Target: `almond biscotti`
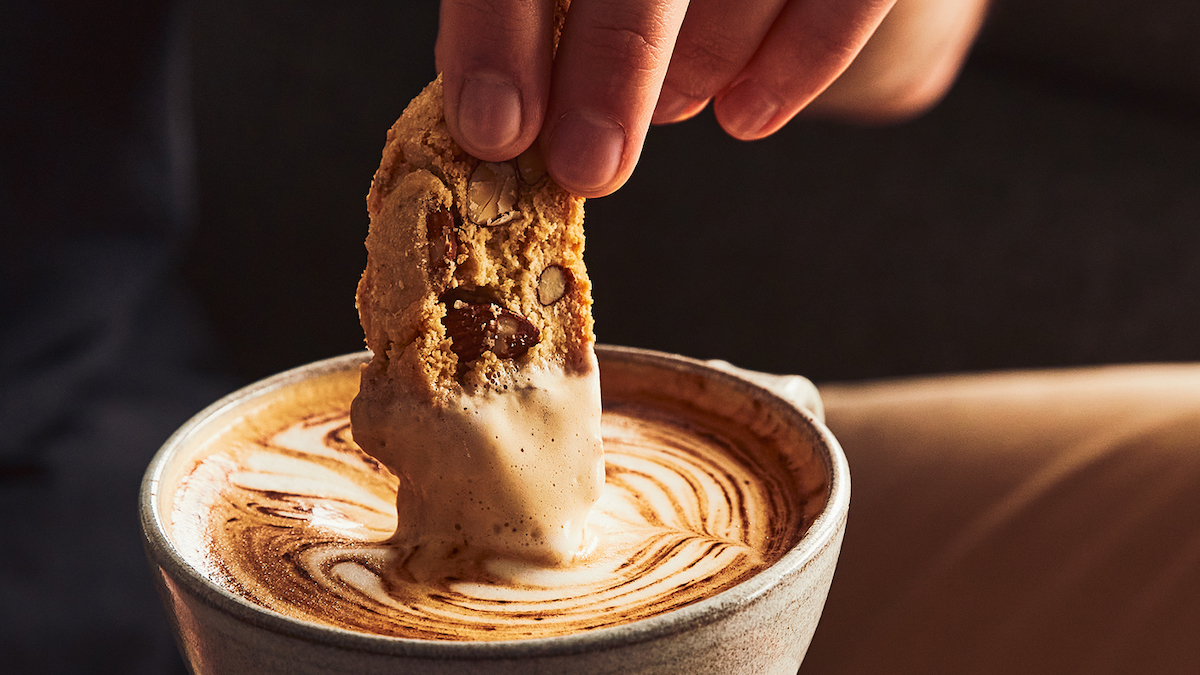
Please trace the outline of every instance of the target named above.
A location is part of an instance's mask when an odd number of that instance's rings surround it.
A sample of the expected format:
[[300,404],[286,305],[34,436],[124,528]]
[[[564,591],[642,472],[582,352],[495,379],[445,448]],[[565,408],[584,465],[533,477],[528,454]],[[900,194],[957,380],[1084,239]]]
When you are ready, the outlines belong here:
[[400,381],[440,402],[448,392],[509,386],[516,371],[529,363],[561,365],[568,373],[588,370],[593,342],[590,285],[583,262],[583,200],[566,193],[548,177],[535,151],[504,163],[481,162],[465,154],[452,140],[443,122],[440,78],[419,95],[390,130],[383,158],[367,199],[372,225],[367,239],[368,263],[358,289],[358,305],[368,347],[377,355],[366,374]]
[[603,459],[599,435],[600,400],[591,311],[591,287],[583,261],[583,200],[566,193],[547,175],[534,151],[508,162],[484,162],[467,155],[448,134],[443,113],[440,77],[415,98],[391,130],[368,197],[368,260],[356,297],[371,361],[362,370],[361,389],[351,411],[354,439],[401,478],[397,537],[417,546],[484,552],[554,564],[570,558],[583,542],[583,523],[603,484]]

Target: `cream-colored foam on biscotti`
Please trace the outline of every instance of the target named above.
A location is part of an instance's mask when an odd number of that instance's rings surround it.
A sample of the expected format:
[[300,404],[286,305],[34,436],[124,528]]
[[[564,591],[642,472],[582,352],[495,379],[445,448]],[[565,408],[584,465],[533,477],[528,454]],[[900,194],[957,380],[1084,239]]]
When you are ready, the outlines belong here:
[[534,154],[503,163],[484,163],[466,154],[447,133],[443,113],[440,77],[414,100],[391,129],[369,196],[368,262],[358,289],[359,314],[373,359],[363,368],[360,392],[351,408],[354,440],[400,477],[398,539],[418,549],[426,560],[449,554],[515,557],[546,564],[568,562],[582,544],[584,522],[603,485],[599,379],[593,347],[590,286],[583,260],[583,202],[553,183]]

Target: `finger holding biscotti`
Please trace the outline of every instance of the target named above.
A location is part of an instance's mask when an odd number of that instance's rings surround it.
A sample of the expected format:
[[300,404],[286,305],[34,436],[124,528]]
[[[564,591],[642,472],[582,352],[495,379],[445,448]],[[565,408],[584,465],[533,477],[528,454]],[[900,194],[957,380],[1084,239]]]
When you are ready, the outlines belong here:
[[521,153],[535,141],[543,125],[549,91],[555,2],[551,0],[530,1],[526,0],[443,0],[436,51],[438,69],[443,77],[447,126],[458,143],[473,156],[488,161],[505,161]]
[[548,171],[561,186],[573,193],[588,198],[612,193],[626,181],[636,165],[687,6],[687,0],[664,0],[650,3],[643,0],[574,0],[568,12],[552,73],[550,101],[541,142]]

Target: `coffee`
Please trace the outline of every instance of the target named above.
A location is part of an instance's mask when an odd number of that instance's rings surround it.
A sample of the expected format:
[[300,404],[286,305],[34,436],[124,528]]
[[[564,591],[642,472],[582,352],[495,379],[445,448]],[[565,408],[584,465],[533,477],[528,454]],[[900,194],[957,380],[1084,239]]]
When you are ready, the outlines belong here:
[[387,541],[396,528],[395,497],[397,479],[352,443],[348,410],[358,385],[357,370],[350,369],[290,384],[244,403],[210,431],[174,488],[167,528],[172,542],[188,563],[231,592],[286,616],[363,632],[402,637],[456,640],[502,640],[559,635],[630,622],[698,601],[739,583],[776,561],[792,548],[825,504],[827,473],[810,454],[788,449],[787,426],[763,419],[760,407],[704,399],[705,391],[645,393],[635,382],[605,382],[604,436],[607,484],[586,525],[587,543],[574,562],[553,568],[502,560],[447,557],[437,578],[412,567],[419,553]]

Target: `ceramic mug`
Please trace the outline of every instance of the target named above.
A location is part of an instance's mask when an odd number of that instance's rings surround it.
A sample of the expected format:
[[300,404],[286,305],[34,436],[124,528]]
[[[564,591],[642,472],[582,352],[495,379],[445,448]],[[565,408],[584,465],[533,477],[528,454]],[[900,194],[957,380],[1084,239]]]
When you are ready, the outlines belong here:
[[688,396],[689,405],[750,416],[751,424],[784,425],[795,442],[789,449],[809,471],[824,472],[823,507],[796,545],[774,564],[737,585],[698,602],[629,623],[562,636],[497,642],[417,640],[367,634],[289,618],[248,601],[216,584],[185,559],[173,543],[168,519],[178,478],[204,451],[204,439],[219,424],[262,395],[307,378],[358,368],[370,355],[359,353],[321,361],[276,375],[225,397],[187,422],[159,449],[144,478],[139,503],[144,542],[154,577],[185,659],[194,675],[261,673],[357,674],[412,673],[421,675],[671,673],[736,675],[795,674],[817,625],[834,574],[849,507],[850,482],[846,458],[821,419],[820,399],[810,381],[797,376],[778,376],[739,369],[720,361],[704,362],[670,354],[602,345],[597,349],[605,398],[615,391]]

